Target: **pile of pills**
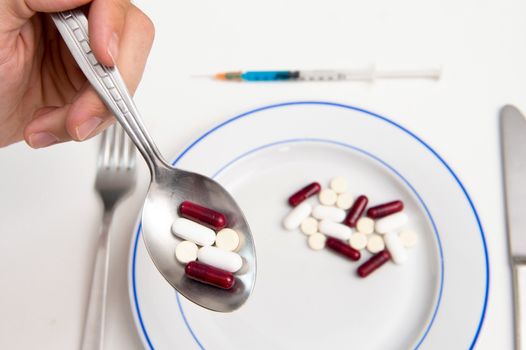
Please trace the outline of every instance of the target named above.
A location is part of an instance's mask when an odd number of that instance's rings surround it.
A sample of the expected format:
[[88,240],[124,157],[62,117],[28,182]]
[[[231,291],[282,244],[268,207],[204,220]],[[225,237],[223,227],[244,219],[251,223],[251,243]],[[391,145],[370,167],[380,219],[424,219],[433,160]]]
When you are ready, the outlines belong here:
[[[390,260],[399,265],[405,263],[407,259],[407,249],[416,246],[417,238],[415,231],[404,229],[409,219],[404,211],[403,201],[397,200],[367,208],[369,201],[368,196],[360,195],[355,199],[348,192],[348,182],[344,177],[338,176],[331,180],[328,188],[323,188],[317,181],[309,184],[290,196],[288,202],[292,209],[283,221],[283,226],[288,230],[294,230],[300,228],[303,233],[308,236],[308,246],[314,250],[321,250],[326,248],[352,261],[358,261],[366,251],[372,254],[363,264],[359,266],[357,272],[360,277],[365,277]],[[308,199],[317,195],[319,203],[311,204]]]
[[187,277],[213,286],[225,289],[231,289],[235,283],[234,273],[238,272],[243,267],[243,260],[237,252],[241,247],[239,234],[233,229],[227,228],[228,222],[225,215],[216,211],[185,200],[179,205],[179,217],[172,224],[172,233],[184,241],[177,244],[175,251],[175,257],[180,263],[185,264],[185,273]]

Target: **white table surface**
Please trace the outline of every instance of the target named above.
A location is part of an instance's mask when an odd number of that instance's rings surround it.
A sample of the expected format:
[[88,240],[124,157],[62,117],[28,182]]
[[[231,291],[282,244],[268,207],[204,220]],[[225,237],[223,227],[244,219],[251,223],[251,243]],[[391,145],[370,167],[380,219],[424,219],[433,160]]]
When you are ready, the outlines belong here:
[[[524,42],[526,2],[517,0],[416,1],[270,0],[265,2],[227,1],[172,2],[136,1],[155,22],[157,34],[151,57],[136,99],[146,123],[163,154],[171,159],[199,134],[226,118],[258,106],[292,100],[328,100],[360,106],[392,118],[422,137],[446,159],[466,186],[480,215],[487,239],[491,270],[490,295],[486,319],[477,345],[478,349],[511,349],[512,329],[511,298],[504,224],[497,122],[497,111],[504,103],[512,103],[526,111],[526,46]],[[93,190],[98,139],[83,143],[70,143],[35,152],[22,143],[0,150],[0,349],[75,349],[79,344],[102,205]],[[344,68],[373,62],[380,65],[417,67],[441,64],[444,70],[441,82],[398,81],[367,83],[232,84],[192,78],[191,75],[234,69],[311,68]],[[111,261],[107,340],[107,349],[140,349],[141,345],[132,319],[127,289],[128,255],[131,234],[147,185],[147,171],[141,160],[138,189],[118,208],[112,230],[113,255]]]

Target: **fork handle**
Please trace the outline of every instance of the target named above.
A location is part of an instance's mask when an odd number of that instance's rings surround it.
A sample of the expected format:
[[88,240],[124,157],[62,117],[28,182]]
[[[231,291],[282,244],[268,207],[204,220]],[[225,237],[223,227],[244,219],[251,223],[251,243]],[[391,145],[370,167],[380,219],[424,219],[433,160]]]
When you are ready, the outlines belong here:
[[82,10],[76,10],[52,13],[51,17],[62,36],[72,55],[92,86],[112,113],[123,127],[146,161],[153,175],[156,175],[161,167],[169,167],[168,163],[164,160],[142,122],[140,115],[126,86],[117,68],[105,66],[99,63],[92,51],[89,41],[88,30],[88,21]]
[[104,339],[106,312],[109,266],[110,247],[109,230],[113,215],[113,210],[105,210],[103,216],[97,247],[93,272],[92,277],[84,327],[81,346],[81,350],[102,350],[104,345]]

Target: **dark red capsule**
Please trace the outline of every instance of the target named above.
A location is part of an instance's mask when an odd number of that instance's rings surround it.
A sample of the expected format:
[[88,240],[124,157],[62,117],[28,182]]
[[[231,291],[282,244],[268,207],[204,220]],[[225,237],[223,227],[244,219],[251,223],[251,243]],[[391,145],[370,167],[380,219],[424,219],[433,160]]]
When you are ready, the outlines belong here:
[[346,218],[345,217],[344,224],[345,224],[350,227],[353,228],[355,227],[357,222],[360,218],[364,211],[368,203],[368,198],[364,195],[360,195],[355,201],[349,211]]
[[401,211],[404,209],[404,205],[402,201],[398,200],[386,203],[372,207],[367,210],[367,216],[371,218],[376,219],[384,217]]
[[357,271],[359,276],[363,278],[366,277],[374,271],[390,260],[390,254],[387,250],[383,250],[374,255],[361,265],[359,267]]
[[289,197],[288,201],[291,206],[295,207],[308,198],[320,192],[321,188],[320,184],[316,182],[314,182],[310,184],[301,189]]
[[341,240],[332,237],[328,237],[326,241],[326,247],[333,251],[350,259],[356,261],[360,259],[361,253],[350,246],[345,242]]
[[224,289],[230,289],[234,286],[235,282],[235,278],[232,273],[206,264],[195,261],[192,261],[187,264],[185,268],[185,272],[188,277],[197,281],[217,287]]
[[192,202],[185,201],[180,204],[179,208],[179,212],[181,216],[193,221],[195,221],[203,225],[215,230],[220,230],[227,226],[227,220],[224,214],[218,212],[208,208],[204,207]]

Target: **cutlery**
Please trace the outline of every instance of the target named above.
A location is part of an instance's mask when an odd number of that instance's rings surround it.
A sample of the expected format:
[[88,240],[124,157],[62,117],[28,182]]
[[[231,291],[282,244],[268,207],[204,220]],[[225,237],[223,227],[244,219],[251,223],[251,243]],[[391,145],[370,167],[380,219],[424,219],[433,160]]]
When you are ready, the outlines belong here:
[[[73,56],[91,84],[133,141],[148,165],[151,176],[150,187],[143,207],[142,220],[142,235],[149,254],[154,264],[170,285],[192,302],[214,311],[227,312],[235,310],[245,303],[252,292],[256,276],[256,255],[251,232],[243,213],[230,194],[220,185],[210,178],[194,173],[174,168],[163,158],[147,131],[117,68],[103,66],[97,61],[90,47],[88,33],[88,20],[80,9],[52,14],[52,18]],[[184,266],[175,261],[174,254],[177,241],[169,229],[178,215],[178,205],[185,200],[195,202],[225,214],[229,222],[229,227],[237,231],[243,244],[239,252],[244,259],[244,273],[236,276],[237,282],[232,290],[224,290],[194,281],[184,276]]]
[[115,125],[103,131],[97,165],[97,173],[95,183],[95,188],[102,201],[104,210],[100,232],[98,240],[88,304],[81,347],[82,350],[103,349],[108,278],[110,254],[110,228],[115,208],[118,202],[133,190],[136,182],[136,173],[135,150],[133,145],[120,126]]
[[514,303],[515,349],[521,349],[525,345],[523,326],[523,318],[526,314],[524,309],[526,301],[525,294],[526,290],[521,282],[525,280],[526,274],[526,119],[516,107],[507,104],[500,110],[500,122],[501,144],[505,193],[506,215],[508,238],[510,260],[512,272]]

